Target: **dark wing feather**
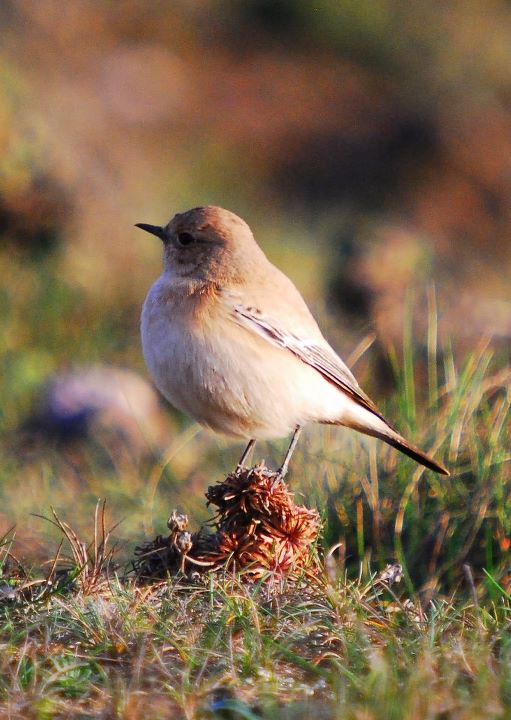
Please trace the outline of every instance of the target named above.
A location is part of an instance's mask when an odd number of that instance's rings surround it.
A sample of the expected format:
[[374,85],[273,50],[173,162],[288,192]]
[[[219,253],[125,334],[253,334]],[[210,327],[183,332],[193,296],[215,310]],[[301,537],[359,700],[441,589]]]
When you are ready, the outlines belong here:
[[272,344],[289,351],[303,362],[316,370],[328,381],[345,393],[355,402],[382,420],[387,429],[379,429],[368,427],[356,429],[379,438],[390,444],[411,457],[418,462],[441,474],[449,475],[449,471],[399,434],[391,427],[368,396],[362,391],[352,373],[326,342],[319,344],[313,339],[303,339],[284,331],[254,308],[249,308],[239,305],[235,305],[231,314],[232,319],[242,326],[259,335]]
[[253,308],[249,308],[238,305],[234,307],[234,319],[242,326],[258,334],[269,342],[281,348],[289,351],[306,364],[312,367],[326,379],[345,393],[357,403],[381,419],[388,425],[385,419],[371,400],[362,390],[346,365],[328,345],[320,345],[312,339],[302,339],[281,329],[269,318],[262,315]]

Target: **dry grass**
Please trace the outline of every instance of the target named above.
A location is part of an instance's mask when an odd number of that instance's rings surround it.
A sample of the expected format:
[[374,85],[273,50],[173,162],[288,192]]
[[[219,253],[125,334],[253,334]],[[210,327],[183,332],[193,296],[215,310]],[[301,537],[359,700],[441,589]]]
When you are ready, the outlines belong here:
[[7,718],[93,717],[146,718],[308,718],[400,718],[439,717],[460,718],[503,717],[510,699],[509,630],[510,597],[499,587],[498,602],[488,603],[485,598],[439,597],[423,605],[399,586],[400,567],[393,565],[377,576],[348,580],[331,560],[327,572],[286,586],[279,575],[279,593],[269,592],[268,577],[257,583],[231,572],[215,573],[191,581],[183,576],[142,586],[114,571],[106,541],[83,543],[63,521],[56,519],[78,564],[71,566],[58,556],[51,564],[46,584],[35,590],[17,572],[9,579],[7,546],[3,552],[4,581],[14,592],[1,596],[0,708]]

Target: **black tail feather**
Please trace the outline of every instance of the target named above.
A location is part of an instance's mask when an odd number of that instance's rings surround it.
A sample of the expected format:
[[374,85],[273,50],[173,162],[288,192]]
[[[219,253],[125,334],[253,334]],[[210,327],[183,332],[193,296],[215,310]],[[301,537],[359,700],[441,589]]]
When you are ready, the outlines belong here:
[[415,461],[436,472],[444,475],[449,476],[450,472],[441,464],[434,460],[420,449],[413,445],[403,438],[398,436],[397,438],[381,436],[381,439],[397,449],[415,460]]

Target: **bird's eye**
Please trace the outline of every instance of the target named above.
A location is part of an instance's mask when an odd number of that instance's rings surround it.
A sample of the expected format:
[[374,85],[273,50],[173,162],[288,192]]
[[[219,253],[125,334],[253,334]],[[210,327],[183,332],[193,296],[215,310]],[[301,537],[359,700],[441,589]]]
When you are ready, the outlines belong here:
[[179,245],[183,246],[187,246],[191,244],[195,241],[195,239],[191,233],[187,232],[182,232],[177,235],[177,240]]

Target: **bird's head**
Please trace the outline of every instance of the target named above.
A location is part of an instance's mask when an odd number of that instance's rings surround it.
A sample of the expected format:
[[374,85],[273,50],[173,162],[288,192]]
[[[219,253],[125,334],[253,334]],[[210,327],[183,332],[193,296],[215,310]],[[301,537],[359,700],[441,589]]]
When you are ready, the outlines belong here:
[[160,238],[164,245],[164,269],[176,278],[218,283],[239,282],[255,271],[264,255],[257,244],[247,223],[230,211],[214,206],[207,206],[196,208],[177,214],[163,227],[139,223],[138,227]]

